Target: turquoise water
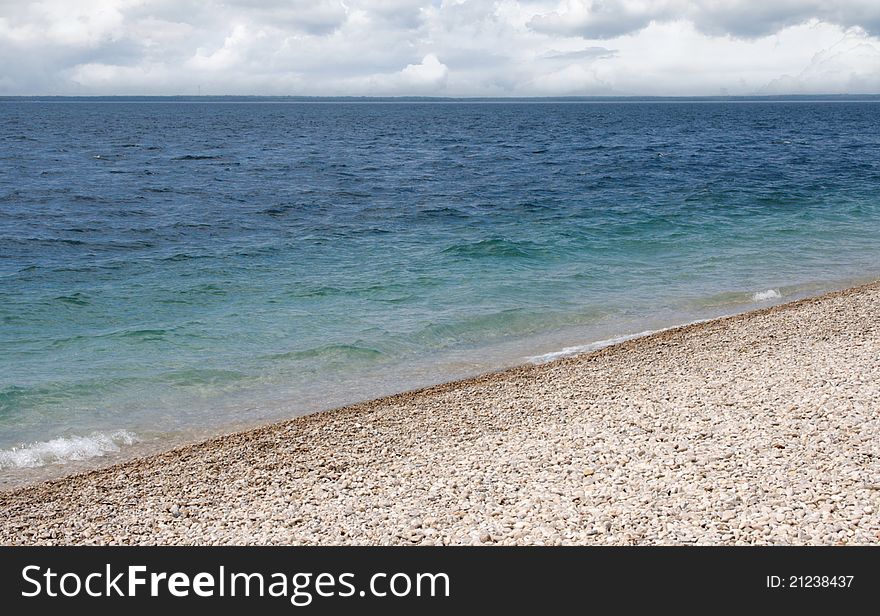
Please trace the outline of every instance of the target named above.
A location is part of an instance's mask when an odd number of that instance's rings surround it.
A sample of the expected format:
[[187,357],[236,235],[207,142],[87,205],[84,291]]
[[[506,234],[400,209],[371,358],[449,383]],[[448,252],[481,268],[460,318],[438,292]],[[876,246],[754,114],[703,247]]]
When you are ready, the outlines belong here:
[[155,101],[26,102],[0,102],[0,481],[13,482],[37,469],[76,467],[221,431],[528,361],[566,348],[766,305],[880,275],[880,113],[877,102],[696,102],[441,104],[393,103],[212,103]]

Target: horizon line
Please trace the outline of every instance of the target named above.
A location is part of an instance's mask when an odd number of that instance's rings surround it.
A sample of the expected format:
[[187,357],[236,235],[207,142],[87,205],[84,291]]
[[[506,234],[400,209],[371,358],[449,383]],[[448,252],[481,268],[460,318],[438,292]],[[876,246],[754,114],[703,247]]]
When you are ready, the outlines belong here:
[[701,101],[724,102],[751,101],[775,101],[830,102],[835,101],[858,102],[880,102],[880,93],[862,94],[839,94],[767,94],[745,95],[598,95],[526,96],[439,96],[417,95],[296,95],[242,94],[184,94],[162,95],[129,94],[59,95],[44,94],[24,95],[0,95],[0,101],[57,100],[100,100],[113,99],[134,101],[139,100],[214,101],[218,102],[250,100],[254,101],[325,102],[544,102],[600,102],[653,101]]

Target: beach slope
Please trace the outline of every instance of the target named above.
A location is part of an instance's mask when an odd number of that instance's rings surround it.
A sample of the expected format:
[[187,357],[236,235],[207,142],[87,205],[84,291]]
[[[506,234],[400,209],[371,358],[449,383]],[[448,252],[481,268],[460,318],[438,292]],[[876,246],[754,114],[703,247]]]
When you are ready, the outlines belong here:
[[215,439],[113,467],[0,494],[0,543],[7,544],[421,544],[863,544],[880,542],[880,284],[875,284],[652,335],[584,355],[407,393]]

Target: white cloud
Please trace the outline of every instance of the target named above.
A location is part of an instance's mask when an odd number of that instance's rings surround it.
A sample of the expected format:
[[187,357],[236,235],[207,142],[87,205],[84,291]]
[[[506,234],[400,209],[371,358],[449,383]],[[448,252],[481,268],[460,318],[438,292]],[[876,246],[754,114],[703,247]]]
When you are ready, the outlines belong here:
[[788,93],[807,94],[823,92],[829,90],[863,94],[880,92],[880,45],[872,44],[859,37],[849,36],[830,47],[816,54],[805,68],[795,75],[783,75],[772,80],[760,90],[762,94],[773,94]]
[[[621,37],[613,41],[616,54],[612,61],[597,63],[597,78],[613,83],[618,93],[657,95],[697,95],[786,93],[783,88],[768,89],[768,84],[783,75],[798,75],[813,62],[816,56],[846,40],[879,47],[877,40],[858,33],[844,33],[840,27],[814,21],[785,29],[774,35],[752,39],[735,39],[711,36],[699,31],[691,22],[652,23],[638,34]],[[847,46],[841,48],[839,62],[855,74],[869,75],[874,65]],[[838,81],[825,84],[814,81],[809,89],[800,87],[787,93],[814,93],[849,92]]]
[[440,61],[435,54],[429,53],[418,62],[409,64],[397,71],[344,78],[339,80],[332,85],[332,90],[335,94],[346,95],[359,95],[378,96],[399,95],[403,93],[410,95],[442,95],[447,82],[448,67]]
[[674,14],[672,8],[673,2],[644,0],[563,0],[557,9],[545,14],[538,14],[529,21],[529,26],[536,31],[567,36],[579,36],[592,39],[603,39],[612,38],[642,29],[655,20],[662,20]]
[[859,26],[876,35],[880,33],[880,2],[874,0],[595,0],[561,0],[553,10],[537,14],[529,23],[530,27],[541,32],[594,39],[611,38],[638,31],[653,23],[686,20],[691,22],[702,32],[721,36],[754,37],[770,35],[783,29],[817,19],[844,27]]
[[448,72],[448,67],[439,61],[436,55],[432,54],[427,54],[419,64],[410,64],[400,71],[399,75],[404,88],[413,88],[417,90],[422,90],[426,89],[432,91],[442,88],[445,84]]
[[249,94],[332,95],[347,94],[483,96],[598,94],[739,94],[797,92],[877,92],[877,51],[880,47],[880,3],[876,0],[506,0],[80,0],[0,0],[0,94]]

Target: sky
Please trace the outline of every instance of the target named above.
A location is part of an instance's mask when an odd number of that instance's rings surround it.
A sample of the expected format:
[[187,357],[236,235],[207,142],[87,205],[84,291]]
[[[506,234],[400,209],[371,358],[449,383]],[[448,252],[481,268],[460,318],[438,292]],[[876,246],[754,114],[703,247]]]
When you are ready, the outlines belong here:
[[0,95],[166,95],[491,96],[658,96],[880,93],[880,0],[159,0],[0,0]]

